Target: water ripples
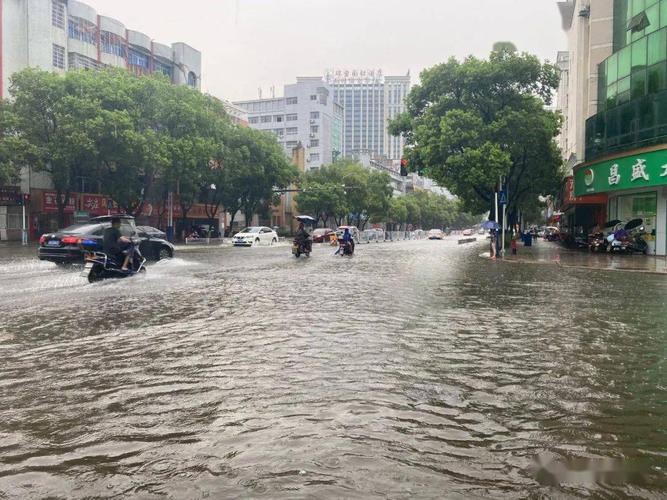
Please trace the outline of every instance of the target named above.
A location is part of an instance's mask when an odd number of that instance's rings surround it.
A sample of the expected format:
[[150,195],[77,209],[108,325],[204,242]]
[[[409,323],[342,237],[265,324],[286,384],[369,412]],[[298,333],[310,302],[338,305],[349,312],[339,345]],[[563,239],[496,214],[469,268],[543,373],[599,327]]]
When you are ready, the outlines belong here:
[[667,391],[664,375],[667,322],[664,311],[667,286],[659,277],[640,275],[642,287],[617,274],[480,261],[477,250],[447,241],[361,246],[353,259],[333,257],[330,248],[317,248],[311,260],[290,258],[288,248],[199,250],[183,253],[181,258],[151,266],[147,278],[89,285],[74,272],[64,272],[35,262],[0,263],[0,277],[15,280],[17,269],[31,270],[19,292],[0,294],[0,307],[6,312],[0,332],[0,497],[174,497],[360,498],[570,496],[657,496],[665,490]]

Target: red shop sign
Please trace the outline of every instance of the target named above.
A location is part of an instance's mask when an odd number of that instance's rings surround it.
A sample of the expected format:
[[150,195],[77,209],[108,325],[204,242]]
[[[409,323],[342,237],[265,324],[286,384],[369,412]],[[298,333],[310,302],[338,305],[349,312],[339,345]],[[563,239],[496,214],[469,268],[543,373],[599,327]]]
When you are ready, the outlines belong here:
[[[43,212],[58,212],[57,197],[57,193],[52,191],[44,191],[43,194]],[[76,195],[71,194],[69,198],[68,202],[64,209],[64,213],[74,213],[76,210]],[[61,199],[64,200],[65,195],[61,194]]]
[[87,211],[90,215],[94,216],[107,215],[108,213],[117,214],[121,212],[117,204],[113,203],[111,211],[108,208],[108,203],[110,199],[109,197],[102,195],[96,195],[86,194],[82,196],[83,204],[83,211]]

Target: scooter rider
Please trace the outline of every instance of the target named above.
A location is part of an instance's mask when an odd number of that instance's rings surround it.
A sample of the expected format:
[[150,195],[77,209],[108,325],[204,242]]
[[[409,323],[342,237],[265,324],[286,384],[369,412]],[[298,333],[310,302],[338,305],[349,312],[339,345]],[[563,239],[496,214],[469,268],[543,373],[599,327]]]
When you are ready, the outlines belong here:
[[122,258],[124,258],[122,265],[122,270],[126,272],[133,252],[132,248],[121,249],[121,243],[124,247],[128,247],[131,243],[130,239],[121,235],[120,229],[121,223],[121,219],[117,217],[113,217],[111,220],[111,227],[105,229],[103,236],[103,252],[120,264]]
[[346,248],[349,255],[351,255],[354,253],[355,245],[354,240],[351,233],[350,234],[349,228],[345,228],[344,232],[342,236],[342,242]]
[[298,229],[296,233],[295,238],[296,242],[301,246],[303,246],[309,250],[310,250],[309,246],[310,235],[305,228],[304,223],[300,222]]

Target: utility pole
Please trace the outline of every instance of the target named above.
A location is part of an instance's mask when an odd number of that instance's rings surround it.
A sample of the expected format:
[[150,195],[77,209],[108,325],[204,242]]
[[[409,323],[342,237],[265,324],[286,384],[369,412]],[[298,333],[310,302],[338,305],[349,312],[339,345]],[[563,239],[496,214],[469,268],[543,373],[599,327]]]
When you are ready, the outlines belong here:
[[[505,243],[506,221],[506,210],[508,199],[508,194],[503,190],[504,199],[505,197],[504,202],[506,202],[502,204],[503,215],[502,222],[502,233],[501,252],[501,256],[504,257],[505,253]],[[507,189],[506,185],[504,188]]]

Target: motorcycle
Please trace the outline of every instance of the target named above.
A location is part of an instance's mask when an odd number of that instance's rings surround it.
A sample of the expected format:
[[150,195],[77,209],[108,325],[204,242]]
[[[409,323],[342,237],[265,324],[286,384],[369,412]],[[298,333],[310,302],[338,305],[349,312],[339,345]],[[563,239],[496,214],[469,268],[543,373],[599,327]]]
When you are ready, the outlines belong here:
[[[607,252],[609,243],[608,238],[609,235],[605,236],[603,230],[600,230],[591,235],[590,243],[589,248],[591,252]],[[614,233],[614,228],[620,224],[621,224],[621,220],[615,219],[609,221],[604,224],[604,229],[611,229],[610,234]]]
[[125,278],[146,272],[145,264],[146,260],[139,251],[138,247],[134,241],[127,249],[132,254],[131,263],[131,268],[127,270],[123,270],[121,264],[105,253],[93,249],[97,246],[97,242],[90,240],[84,240],[81,244],[82,249],[86,251],[85,258],[85,264],[82,276],[86,277],[91,284],[105,279],[114,278]]
[[[609,244],[608,252],[613,253],[620,253],[631,254],[637,252],[644,253],[648,253],[648,245],[643,238],[644,232],[642,225],[643,220],[638,218],[630,221],[621,229],[616,231],[609,235],[607,239]],[[639,227],[641,229],[633,236],[631,232]]]
[[344,242],[341,238],[339,241],[339,248],[336,253],[342,256],[353,256],[355,248],[355,244],[353,240],[348,242]]
[[293,241],[292,252],[295,257],[298,258],[303,254],[307,257],[309,257],[312,250],[312,240],[309,238],[308,240],[302,241],[296,239]]
[[591,237],[589,245],[589,250],[594,253],[601,252],[606,252],[607,250],[608,243],[606,238],[602,232],[595,232]]
[[642,227],[633,237],[629,246],[627,249],[629,253],[640,253],[646,255],[649,249],[648,244],[643,237],[646,233]]

